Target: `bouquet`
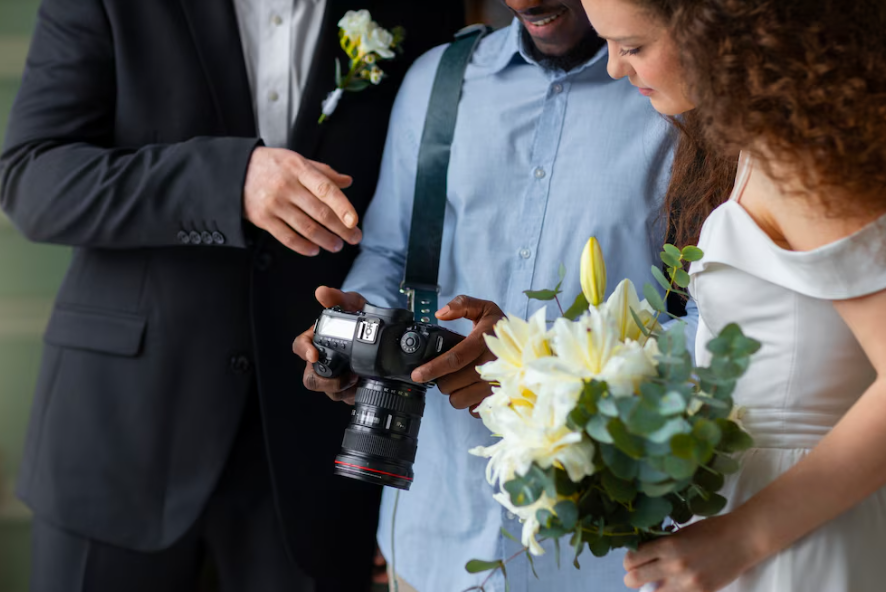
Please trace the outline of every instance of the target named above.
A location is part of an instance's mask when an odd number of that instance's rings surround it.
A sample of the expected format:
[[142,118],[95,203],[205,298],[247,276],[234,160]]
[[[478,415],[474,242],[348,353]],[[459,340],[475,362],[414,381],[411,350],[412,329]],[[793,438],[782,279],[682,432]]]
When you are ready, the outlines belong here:
[[[559,564],[560,539],[568,535],[576,569],[585,546],[598,558],[619,547],[635,549],[642,542],[667,535],[696,516],[713,516],[723,509],[727,500],[717,493],[727,476],[740,468],[730,454],[752,447],[752,439],[736,421],[731,394],[760,344],[744,336],[737,325],[729,325],[706,346],[713,355],[710,367],[694,367],[684,336],[685,323],[677,322],[665,330],[660,323],[669,293],[684,294],[689,282],[684,263],[701,259],[704,253],[693,245],[682,249],[666,244],[661,255],[669,277],[654,265],[651,272],[666,296],[647,283],[642,302],[630,280],[623,280],[606,301],[602,301],[606,286],[605,264],[597,240],[589,239],[581,260],[581,292],[572,306],[549,326],[544,308],[527,321],[510,316],[499,322],[486,342],[497,359],[478,368],[482,378],[493,383],[493,393],[477,408],[483,422],[499,440],[491,446],[474,448],[471,453],[488,459],[487,480],[499,489],[493,497],[523,522],[521,541],[528,560],[544,552],[538,540],[553,539]],[[505,570],[506,561],[469,561],[465,568],[470,572]],[[531,298],[557,302],[565,271],[561,265],[560,282],[554,289],[526,293]]]

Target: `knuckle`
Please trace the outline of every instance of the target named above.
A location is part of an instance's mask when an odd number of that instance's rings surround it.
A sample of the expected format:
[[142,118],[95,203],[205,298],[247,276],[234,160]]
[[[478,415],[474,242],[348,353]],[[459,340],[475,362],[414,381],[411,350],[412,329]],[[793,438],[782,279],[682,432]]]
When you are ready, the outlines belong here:
[[312,391],[316,391],[320,390],[317,382],[317,378],[312,369],[308,366],[304,375],[303,380],[303,384],[307,389]]
[[446,358],[447,366],[452,370],[456,370],[462,367],[462,358],[457,350],[450,350],[447,354]]
[[319,225],[312,221],[305,221],[301,226],[300,230],[303,235],[308,238],[313,240],[318,236],[320,229]]
[[450,306],[455,307],[464,308],[468,306],[470,299],[467,295],[458,295],[451,301]]
[[327,181],[321,181],[316,187],[315,193],[318,197],[323,198],[327,197],[331,190],[331,184]]
[[324,207],[319,210],[316,215],[316,220],[323,225],[328,227],[336,218],[334,214],[330,208]]

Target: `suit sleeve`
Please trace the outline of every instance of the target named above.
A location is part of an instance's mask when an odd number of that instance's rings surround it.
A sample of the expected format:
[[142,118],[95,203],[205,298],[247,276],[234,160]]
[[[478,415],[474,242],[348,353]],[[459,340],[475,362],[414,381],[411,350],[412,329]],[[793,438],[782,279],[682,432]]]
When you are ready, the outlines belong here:
[[114,146],[115,101],[117,96],[113,32],[99,0],[43,0],[19,94],[12,110],[4,150],[0,158],[0,205],[25,236],[35,241],[85,247],[130,248],[180,245],[179,232],[186,230],[222,232],[227,246],[243,246],[242,191],[249,159],[259,139],[198,137],[182,143],[127,148]]

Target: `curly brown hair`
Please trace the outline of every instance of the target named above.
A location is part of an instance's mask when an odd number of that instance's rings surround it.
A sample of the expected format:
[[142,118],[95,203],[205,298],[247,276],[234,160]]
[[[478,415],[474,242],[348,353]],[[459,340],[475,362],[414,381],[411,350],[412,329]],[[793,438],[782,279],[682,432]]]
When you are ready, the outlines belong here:
[[740,148],[757,157],[768,174],[781,181],[772,166],[789,171],[830,214],[844,216],[866,215],[886,211],[886,33],[886,1],[874,0],[630,0],[667,23],[678,47],[704,143],[717,153],[716,160],[733,157]]

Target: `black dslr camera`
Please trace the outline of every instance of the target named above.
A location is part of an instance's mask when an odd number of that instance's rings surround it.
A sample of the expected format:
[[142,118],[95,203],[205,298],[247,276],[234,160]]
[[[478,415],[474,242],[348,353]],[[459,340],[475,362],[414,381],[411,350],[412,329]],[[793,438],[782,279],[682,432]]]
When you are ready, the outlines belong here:
[[404,309],[387,309],[366,304],[361,312],[345,312],[339,307],[324,310],[315,323],[313,343],[320,353],[320,360],[313,364],[314,371],[324,378],[336,378],[349,369],[359,377],[351,423],[345,432],[341,450],[335,461],[334,472],[340,475],[408,490],[414,477],[412,468],[417,448],[417,439],[425,402],[425,392],[432,383],[416,384],[409,379],[412,371],[450,349],[463,340],[463,336],[438,326],[414,321],[412,313]]

